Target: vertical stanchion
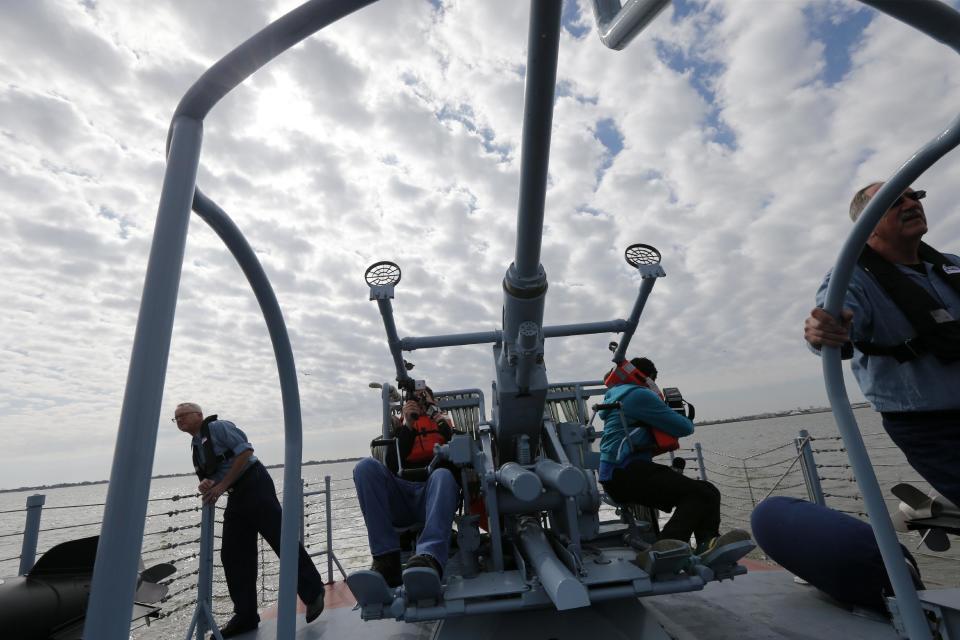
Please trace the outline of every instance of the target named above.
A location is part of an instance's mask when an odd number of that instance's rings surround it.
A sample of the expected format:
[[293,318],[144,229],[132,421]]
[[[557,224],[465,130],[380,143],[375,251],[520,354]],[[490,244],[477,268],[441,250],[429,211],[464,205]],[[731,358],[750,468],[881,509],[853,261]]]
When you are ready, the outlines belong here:
[[26,515],[20,560],[19,575],[24,576],[31,570],[34,565],[38,541],[40,521],[45,498],[45,494],[34,494],[27,497],[26,504]]
[[266,564],[264,546],[264,541],[262,537],[258,536],[258,546],[260,562],[259,577],[260,575],[260,603],[265,604],[267,600],[266,595],[265,577],[266,575]]
[[331,480],[329,475],[324,476],[325,490],[326,529],[327,568],[328,572],[328,584],[332,584],[333,557],[332,540],[332,520],[331,497]]
[[801,466],[808,495],[809,501],[822,506],[826,506],[825,498],[819,478],[811,444],[811,438],[808,430],[799,430],[799,437],[796,441],[797,449],[798,453],[801,457]]
[[306,484],[303,478],[300,479],[301,501],[302,506],[301,511],[300,534],[300,542],[305,548],[305,521],[306,517],[305,504],[305,490]]
[[186,635],[186,640],[190,640],[195,630],[195,640],[204,640],[207,630],[212,631],[212,636],[217,640],[223,640],[212,614],[213,549],[214,543],[214,504],[205,504],[202,510],[199,563],[198,572],[197,595],[197,603],[191,623]]
[[586,425],[589,418],[586,405],[585,398],[583,395],[583,389],[581,384],[575,385],[576,401],[579,423]]
[[707,481],[707,478],[702,451],[701,445],[698,441],[694,446],[696,454],[698,466],[698,473],[700,480]]
[[748,468],[746,464],[746,460],[743,460],[742,463],[745,479],[750,496],[751,502],[753,507],[755,507],[757,503],[756,502],[750,481]]

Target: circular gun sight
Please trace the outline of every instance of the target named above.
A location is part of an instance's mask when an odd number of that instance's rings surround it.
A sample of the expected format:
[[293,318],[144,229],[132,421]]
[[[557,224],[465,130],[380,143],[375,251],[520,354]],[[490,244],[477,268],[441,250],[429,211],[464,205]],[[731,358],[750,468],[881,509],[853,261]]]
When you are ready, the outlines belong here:
[[365,281],[370,286],[390,286],[398,284],[401,278],[401,271],[398,265],[389,261],[379,261],[368,267],[365,273]]
[[657,249],[649,245],[636,243],[629,246],[625,251],[625,258],[627,263],[634,268],[638,268],[645,265],[652,265],[659,264],[661,260],[661,254]]

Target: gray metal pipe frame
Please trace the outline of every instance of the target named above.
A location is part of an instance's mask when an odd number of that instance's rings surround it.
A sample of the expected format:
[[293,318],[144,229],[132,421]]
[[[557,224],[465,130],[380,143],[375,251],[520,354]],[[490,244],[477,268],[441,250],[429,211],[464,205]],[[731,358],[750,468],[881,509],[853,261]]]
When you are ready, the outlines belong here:
[[[442,391],[442,395],[462,395],[475,394],[478,396],[479,414],[479,422],[486,422],[485,411],[485,403],[484,394],[482,390],[478,388],[463,388],[465,389],[446,390]],[[443,407],[443,402],[441,399],[440,403]]]
[[700,480],[707,481],[707,477],[702,450],[701,443],[698,442],[694,444],[694,448],[696,453],[696,458],[698,466],[698,473]]
[[645,304],[656,281],[655,277],[643,278],[637,297],[625,330],[612,359],[614,363],[618,364],[623,361],[631,340],[638,325]]
[[[903,624],[911,640],[926,640],[932,636],[913,583],[907,571],[895,532],[846,392],[839,348],[824,346],[822,350],[822,363],[826,388],[836,422],[864,500],[865,507],[894,590]],[[878,190],[854,225],[837,258],[826,294],[824,310],[839,318],[857,259],[874,228],[895,199],[926,170],[960,143],[960,117],[956,117],[945,130],[921,148]],[[861,0],[866,3],[914,27],[960,52],[960,13],[942,3],[931,0],[917,0],[907,3],[885,0]]]
[[334,553],[332,545],[333,537],[331,483],[331,477],[325,474],[324,478],[326,534],[327,570],[328,584],[332,584],[333,567]]
[[809,496],[811,501],[821,506],[826,506],[825,498],[820,481],[811,445],[810,435],[807,430],[799,430],[800,442],[800,453],[802,457],[804,474],[808,489]]
[[532,518],[527,518],[520,524],[519,531],[520,544],[531,565],[535,568],[538,577],[544,589],[559,611],[589,606],[590,600],[587,588],[557,557],[539,524]]
[[[561,389],[572,386],[602,386],[603,382],[600,380],[594,380],[592,381],[579,381],[550,384],[548,389]],[[552,393],[550,397],[553,397]]]
[[[416,337],[406,337],[399,340],[400,349],[404,351],[413,351],[418,349],[437,348],[455,346],[463,346],[477,344],[498,344],[502,342],[503,336],[502,331],[498,330],[493,331]],[[618,320],[547,326],[543,327],[543,338],[548,338],[605,333],[621,333],[628,327],[628,321],[619,319]]]
[[593,0],[594,12],[598,27],[598,33],[603,44],[609,48],[616,50],[621,50],[627,46],[631,40],[656,18],[663,9],[670,4],[670,0],[624,0],[623,7],[620,0]]
[[[147,269],[121,413],[84,633],[85,637],[106,640],[125,640],[129,635],[129,622],[132,609],[168,356],[190,211],[194,196],[202,135],[202,119],[221,98],[277,55],[323,27],[369,4],[374,0],[311,0],[272,23],[217,62],[187,91],[173,116],[168,137],[168,158]],[[296,508],[284,514],[277,638],[291,639],[295,630]],[[299,476],[300,451],[293,457],[288,445],[284,461]]]
[[[283,482],[285,487],[301,486],[302,436],[302,418],[296,368],[292,348],[280,305],[267,276],[254,251],[230,217],[218,206],[197,188],[193,204],[194,211],[216,232],[234,257],[246,276],[263,314],[274,351],[280,382],[285,432],[285,442]],[[297,542],[294,531],[295,523],[302,521],[302,492],[284,492],[281,540],[281,591],[286,586],[290,594],[296,590]],[[287,554],[288,570],[286,574],[282,573],[285,552]],[[295,603],[291,603],[290,610],[295,612]]]
[[516,278],[521,282],[539,282],[541,277],[540,258],[553,114],[562,4],[561,0],[532,0],[528,39],[528,49],[522,130],[521,165],[516,248],[514,265]]
[[399,341],[400,348],[404,351],[413,351],[419,349],[492,343],[496,344],[502,342],[502,333],[499,329],[493,331],[418,337],[405,337]]
[[396,378],[398,382],[405,380],[409,378],[402,355],[402,351],[401,340],[397,330],[391,303],[390,299],[377,299],[378,307],[382,317],[390,351],[394,362],[395,369],[397,374]]
[[42,511],[45,500],[45,494],[34,494],[27,497],[26,504],[26,516],[22,543],[18,576],[25,576],[32,568],[35,562]]
[[[201,518],[200,547],[197,586],[197,601],[193,616],[185,638],[187,640],[195,633],[195,640],[205,640],[207,631],[213,631],[213,637],[219,640],[223,640],[213,618],[212,610],[212,595],[214,536],[214,504],[203,505]],[[96,636],[85,635],[90,639]]]
[[169,154],[135,335],[120,419],[84,630],[84,637],[108,640],[126,640],[129,636],[129,626],[136,583],[167,363],[190,210],[194,192],[203,125],[197,120],[181,117],[173,121]]
[[390,410],[391,394],[391,390],[394,388],[387,382],[383,382],[381,388],[382,412],[383,419],[382,422],[382,438],[390,438],[392,429]]
[[578,323],[563,325],[545,326],[543,329],[544,338],[549,338],[580,335],[585,335],[603,333],[619,333],[625,331],[628,325],[627,321],[620,319],[615,320],[586,323]]

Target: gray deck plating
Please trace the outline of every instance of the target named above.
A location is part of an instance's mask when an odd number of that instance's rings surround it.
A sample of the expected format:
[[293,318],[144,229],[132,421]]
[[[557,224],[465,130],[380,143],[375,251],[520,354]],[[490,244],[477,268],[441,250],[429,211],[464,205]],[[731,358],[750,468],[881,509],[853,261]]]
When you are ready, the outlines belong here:
[[[581,640],[601,637],[605,640],[650,640],[672,638],[676,640],[822,640],[833,638],[848,640],[895,640],[897,635],[892,626],[885,621],[853,614],[820,595],[814,588],[795,584],[791,575],[782,570],[752,572],[731,582],[711,583],[699,592],[599,603],[587,608],[561,612],[552,609],[452,618],[443,622],[407,623],[390,620],[362,622],[358,611],[346,607],[328,610],[313,624],[305,625],[302,615],[298,617],[297,640],[487,640],[529,640],[533,638],[553,638],[557,640]],[[258,631],[239,636],[240,640],[275,640],[274,621],[264,621]]]

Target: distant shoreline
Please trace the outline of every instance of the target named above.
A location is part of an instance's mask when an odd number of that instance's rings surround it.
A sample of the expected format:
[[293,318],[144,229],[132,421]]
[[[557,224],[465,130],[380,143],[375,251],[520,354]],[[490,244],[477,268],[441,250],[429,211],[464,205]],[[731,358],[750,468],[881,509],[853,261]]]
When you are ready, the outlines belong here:
[[[99,480],[95,481],[85,481],[70,483],[63,483],[35,486],[30,486],[7,489],[0,489],[0,494],[36,490],[54,489],[81,486],[89,486],[103,484],[107,484],[109,480]],[[301,466],[307,466],[345,462],[357,461],[363,458],[359,457],[344,458],[318,461],[314,460],[303,462]],[[175,474],[165,474],[152,476],[152,479],[159,479],[190,476],[195,475],[192,473],[179,473]],[[266,465],[267,469],[274,468],[282,468],[284,464],[276,464],[272,465]]]
[[[696,426],[707,426],[717,424],[722,424],[783,417],[821,413],[833,411],[830,407],[811,407],[806,409],[799,408],[785,411],[773,412],[715,420],[703,421],[694,422]],[[851,403],[851,409],[856,409],[870,407],[869,402]]]
[[[830,407],[812,407],[805,409],[800,408],[777,412],[772,412],[714,420],[695,422],[696,426],[706,426],[792,416],[821,413],[831,411]],[[23,487],[8,489],[0,489],[0,494],[36,490],[64,488],[69,487],[106,484],[109,480],[99,480],[36,486]],[[304,462],[302,466],[307,466],[345,462],[358,461],[361,457],[353,457],[319,461],[313,460]],[[154,479],[189,476],[193,473],[180,473],[153,476]],[[866,402],[851,404],[852,408],[856,409],[871,406]],[[283,464],[267,465],[267,468],[282,468]]]

